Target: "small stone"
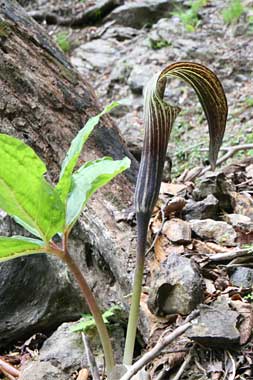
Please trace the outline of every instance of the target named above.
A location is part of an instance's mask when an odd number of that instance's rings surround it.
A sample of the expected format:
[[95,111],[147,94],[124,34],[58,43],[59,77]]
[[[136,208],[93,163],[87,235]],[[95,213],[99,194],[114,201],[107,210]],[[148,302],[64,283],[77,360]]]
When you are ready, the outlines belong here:
[[170,220],[165,222],[164,226],[163,227],[163,233],[168,239],[174,243],[188,245],[191,241],[191,227],[189,223],[184,221],[180,219],[172,219]]
[[77,68],[88,65],[91,70],[93,68],[99,70],[103,70],[107,68],[107,67],[111,67],[114,63],[120,57],[120,53],[119,48],[113,41],[107,41],[99,39],[98,40],[94,40],[81,45],[76,49],[74,51],[71,60],[73,65],[77,65]]
[[198,201],[202,200],[211,194],[219,201],[219,208],[227,212],[232,212],[234,205],[234,201],[231,193],[236,190],[234,186],[223,173],[211,173],[204,179],[200,182],[198,186],[193,192],[193,196],[194,200]]
[[212,220],[213,219],[206,219],[204,220],[194,220],[190,221],[190,223],[192,230],[196,235],[205,240],[210,240],[222,245],[233,246],[235,245],[235,240],[237,235],[232,226],[225,222]]
[[217,217],[218,211],[218,200],[211,194],[208,195],[208,196],[201,201],[197,202],[190,200],[184,208],[183,211],[183,215],[186,220],[199,219],[206,219],[211,218],[215,219]]
[[200,305],[199,309],[200,315],[196,322],[194,320],[192,326],[186,333],[189,338],[209,347],[215,347],[222,348],[227,347],[229,348],[234,345],[239,344],[240,340],[240,333],[236,327],[239,314],[237,312],[230,309],[227,299],[225,297],[218,300],[211,305]]
[[38,360],[34,361],[32,361],[28,363],[22,368],[21,369],[21,373],[20,380],[53,380],[51,379],[58,380],[67,380],[69,379],[69,375],[62,373],[58,368],[54,366],[49,362],[42,362]]
[[139,66],[134,66],[134,67],[128,79],[128,83],[130,88],[132,92],[138,95],[142,95],[144,87],[150,79],[155,74],[156,70],[154,67],[145,65],[141,65]]
[[114,20],[117,24],[129,27],[138,28],[142,28],[145,24],[149,24],[154,23],[166,13],[172,11],[173,5],[170,1],[166,0],[155,0],[157,1],[149,0],[144,0],[140,1],[128,2],[127,3],[113,10],[106,20]]
[[246,288],[252,288],[253,284],[253,269],[246,267],[239,267],[234,270],[230,277],[230,280],[233,286],[236,286]]
[[250,225],[251,223],[251,219],[248,217],[244,215],[240,214],[226,214],[224,218],[226,222],[230,224],[234,227],[240,226],[243,225]]
[[248,217],[253,221],[253,201],[250,194],[246,192],[240,193],[235,193],[234,191],[233,196],[235,202],[234,213],[241,214]]
[[171,314],[178,314],[186,315],[196,308],[199,303],[202,302],[203,296],[203,282],[197,264],[189,259],[178,254],[173,253],[168,256],[167,259],[162,262],[160,267],[153,272],[152,288],[149,295],[148,302],[148,307],[153,314],[160,316]]

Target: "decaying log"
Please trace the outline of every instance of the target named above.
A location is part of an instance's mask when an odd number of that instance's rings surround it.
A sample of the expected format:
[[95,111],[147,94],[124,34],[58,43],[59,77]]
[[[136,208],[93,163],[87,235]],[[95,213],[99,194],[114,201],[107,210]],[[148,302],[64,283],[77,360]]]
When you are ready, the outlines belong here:
[[[50,39],[44,29],[31,18],[27,16],[24,10],[13,0],[0,0],[0,132],[18,137],[34,148],[47,165],[51,181],[56,181],[59,174],[60,165],[72,139],[90,116],[97,114],[101,108],[90,84],[75,71],[71,65]],[[128,151],[118,131],[109,116],[104,116],[102,120],[85,146],[82,156],[82,161],[94,159],[107,155],[117,159],[128,155],[132,160],[131,169],[118,177],[93,197],[82,217],[79,226],[85,243],[101,254],[113,280],[111,285],[116,287],[119,296],[129,292],[132,273],[131,258],[134,254],[132,239],[135,231],[125,222],[116,223],[115,215],[132,205],[134,186],[138,168],[138,164]],[[101,304],[106,307],[108,300],[102,299]]]

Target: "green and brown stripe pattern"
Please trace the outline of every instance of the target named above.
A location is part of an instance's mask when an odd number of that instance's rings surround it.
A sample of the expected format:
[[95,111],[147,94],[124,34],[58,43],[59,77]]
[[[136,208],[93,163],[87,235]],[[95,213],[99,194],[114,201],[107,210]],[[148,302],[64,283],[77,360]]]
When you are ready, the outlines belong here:
[[144,100],[144,125],[145,131],[142,155],[135,193],[135,205],[137,213],[148,213],[151,215],[159,193],[166,153],[171,130],[176,117],[180,110],[178,107],[171,106],[163,100],[166,83],[169,77],[177,77],[188,83],[195,91],[203,108],[208,123],[210,140],[209,147],[209,160],[212,167],[214,169],[225,130],[227,115],[227,103],[225,94],[222,86],[218,78],[211,70],[200,64],[188,62],[180,62],[169,65],[160,74],[155,76],[148,84],[145,91]]

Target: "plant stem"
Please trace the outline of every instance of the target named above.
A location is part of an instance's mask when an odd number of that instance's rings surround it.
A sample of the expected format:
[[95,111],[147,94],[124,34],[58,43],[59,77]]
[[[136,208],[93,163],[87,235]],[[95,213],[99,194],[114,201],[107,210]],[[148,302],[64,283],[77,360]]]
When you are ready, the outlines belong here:
[[66,263],[69,269],[74,276],[80,287],[91,312],[94,318],[100,339],[102,344],[105,357],[106,368],[109,374],[115,365],[113,353],[110,339],[108,333],[107,329],[103,320],[102,315],[94,297],[83,275],[78,266],[70,255],[66,246],[66,240],[64,243],[64,254],[61,255],[61,259]]
[[150,218],[150,213],[137,213],[137,248],[136,267],[134,276],[133,291],[131,302],[131,305],[128,323],[123,363],[126,365],[132,365],[136,335],[139,313],[142,284],[144,267],[145,253],[146,242],[148,226]]

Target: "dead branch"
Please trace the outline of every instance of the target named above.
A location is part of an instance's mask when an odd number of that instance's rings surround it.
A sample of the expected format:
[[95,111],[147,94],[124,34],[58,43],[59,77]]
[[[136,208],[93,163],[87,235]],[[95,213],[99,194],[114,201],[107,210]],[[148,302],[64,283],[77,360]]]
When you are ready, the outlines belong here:
[[248,255],[252,253],[252,248],[247,248],[243,249],[238,249],[234,251],[229,252],[219,253],[211,255],[208,255],[208,259],[211,261],[215,261],[215,262],[232,260],[236,258]]
[[127,372],[122,376],[120,380],[130,380],[136,373],[160,354],[163,349],[177,338],[183,334],[191,325],[191,321],[196,318],[199,314],[199,313],[200,312],[196,311],[192,313],[191,313],[185,321],[184,324],[178,327],[171,333],[159,340],[157,344],[148,352],[141,357],[137,362],[133,364]]
[[192,352],[190,351],[187,355],[179,369],[176,374],[174,378],[173,376],[173,380],[179,380],[185,370],[189,364],[191,360],[192,356]]
[[[216,164],[217,166],[228,160],[230,158],[237,152],[243,150],[248,150],[253,149],[253,144],[243,144],[245,145],[240,145],[228,147],[223,147],[223,150],[228,150],[226,151],[228,152],[218,159]],[[211,166],[210,165],[206,167],[205,167],[200,174],[200,176],[202,176],[207,172],[211,170]]]
[[15,378],[19,378],[20,374],[20,371],[19,371],[14,367],[1,358],[0,359],[0,371],[2,371],[5,375],[5,376],[9,377],[9,379]]

